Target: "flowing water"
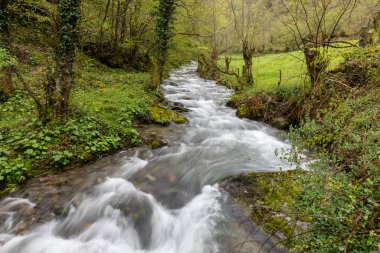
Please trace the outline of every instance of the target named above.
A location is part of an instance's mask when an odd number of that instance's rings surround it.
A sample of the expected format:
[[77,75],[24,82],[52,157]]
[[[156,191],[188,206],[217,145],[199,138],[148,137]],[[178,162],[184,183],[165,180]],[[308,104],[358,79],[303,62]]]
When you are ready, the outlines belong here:
[[[86,190],[77,188],[75,198],[66,203],[66,207],[60,215],[19,234],[15,233],[18,222],[29,212],[34,212],[36,204],[26,198],[17,197],[3,199],[0,204],[0,253],[118,253],[153,253],[268,252],[274,243],[252,224],[248,225],[240,221],[247,218],[230,199],[227,193],[219,187],[218,182],[229,177],[245,172],[277,171],[281,168],[290,169],[291,165],[275,156],[275,149],[288,149],[289,145],[276,137],[277,131],[264,124],[235,117],[235,110],[225,106],[226,99],[231,95],[231,91],[213,82],[202,79],[196,73],[196,62],[173,72],[163,87],[166,97],[168,101],[180,103],[190,110],[186,115],[190,122],[177,132],[177,136],[170,141],[168,146],[157,150],[137,149],[117,155],[117,159],[109,160],[107,166],[113,169],[105,172],[99,166],[98,171],[109,177]],[[87,176],[87,181],[96,181],[90,172]],[[273,252],[279,251],[273,247]],[[74,177],[68,181],[75,181]]]

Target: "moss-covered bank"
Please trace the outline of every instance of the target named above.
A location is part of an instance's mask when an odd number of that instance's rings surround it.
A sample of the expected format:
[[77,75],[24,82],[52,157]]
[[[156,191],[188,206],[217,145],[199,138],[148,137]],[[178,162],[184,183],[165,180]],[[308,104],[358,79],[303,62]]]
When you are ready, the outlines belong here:
[[[261,175],[247,175],[235,179],[238,183],[237,191],[230,191],[231,194],[252,207],[253,220],[262,225],[271,233],[277,234],[294,252],[376,252],[380,250],[380,189],[379,185],[380,151],[380,89],[379,82],[380,78],[379,47],[360,49],[345,55],[344,63],[324,74],[321,90],[301,89],[292,91],[288,89],[272,91],[249,93],[247,88],[239,88],[229,104],[238,108],[238,115],[257,120],[262,120],[277,126],[275,122],[281,116],[285,120],[284,129],[291,124],[289,135],[292,145],[292,150],[286,151],[293,162],[300,150],[309,150],[309,157],[315,160],[310,164],[308,172],[279,173],[268,178]],[[286,200],[285,204],[281,201],[282,197]],[[235,85],[226,82],[230,87]],[[298,228],[290,231],[290,227]]]
[[[186,122],[186,118],[174,111],[168,106],[161,106],[163,99],[159,92],[146,90],[146,84],[150,78],[149,73],[131,73],[121,69],[116,69],[108,67],[87,56],[80,55],[76,64],[77,83],[72,95],[70,119],[63,123],[43,125],[37,119],[37,112],[31,99],[21,90],[17,91],[10,99],[0,105],[0,189],[5,193],[13,190],[31,176],[37,176],[47,169],[59,169],[63,167],[86,162],[127,147],[135,146],[141,143],[138,131],[134,127],[135,123],[139,122],[147,124],[154,123],[167,126],[172,122],[181,124]],[[39,65],[33,66],[27,65],[34,71],[39,71]]]
[[294,235],[301,232],[305,228],[305,223],[302,219],[294,220],[290,213],[288,206],[293,204],[301,189],[300,185],[298,185],[297,178],[302,172],[298,171],[286,171],[288,172],[268,173],[254,173],[244,174],[227,180],[222,184],[223,188],[239,203],[247,207],[250,213],[250,217],[256,224],[264,229],[270,236],[275,238],[278,243],[289,248],[294,245]]

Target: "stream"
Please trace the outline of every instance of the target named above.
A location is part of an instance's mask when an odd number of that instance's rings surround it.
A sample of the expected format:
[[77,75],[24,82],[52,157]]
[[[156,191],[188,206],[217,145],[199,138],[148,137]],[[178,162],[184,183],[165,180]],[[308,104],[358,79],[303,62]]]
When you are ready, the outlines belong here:
[[[291,169],[291,164],[276,157],[275,150],[287,149],[290,145],[277,137],[278,130],[262,123],[238,118],[234,109],[225,106],[226,101],[232,95],[232,91],[211,81],[200,78],[196,72],[196,62],[173,72],[163,86],[166,99],[172,103],[180,103],[190,111],[184,115],[190,120],[184,127],[176,125],[166,147],[154,150],[144,147],[137,148],[104,158],[93,164],[67,173],[64,179],[60,175],[36,180],[28,187],[0,201],[0,253],[163,253],[286,252],[286,250],[277,248],[274,241],[261,230],[249,221],[242,207],[236,204],[219,185],[224,179],[246,172],[269,172]],[[57,182],[52,186],[51,180]]]

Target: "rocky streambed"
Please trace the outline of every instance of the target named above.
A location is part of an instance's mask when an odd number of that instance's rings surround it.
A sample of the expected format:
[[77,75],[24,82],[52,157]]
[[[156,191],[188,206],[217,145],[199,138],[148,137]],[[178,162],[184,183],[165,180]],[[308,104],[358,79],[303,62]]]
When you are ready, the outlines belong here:
[[[292,165],[276,157],[275,150],[289,148],[288,144],[277,137],[278,130],[262,123],[238,118],[235,111],[224,105],[232,92],[214,82],[200,78],[196,72],[196,62],[173,72],[163,87],[166,99],[180,107],[184,106],[188,123],[163,129],[152,126],[141,128],[142,137],[148,145],[118,153],[87,165],[31,180],[26,186],[0,201],[0,249],[0,253],[61,252],[166,252],[281,252],[287,250],[276,247],[277,243],[272,236],[266,234],[252,222],[242,206],[233,200],[225,189],[232,190],[220,185],[225,179],[249,172],[274,172],[292,169]],[[157,149],[152,149],[154,140],[159,140],[160,144]]]

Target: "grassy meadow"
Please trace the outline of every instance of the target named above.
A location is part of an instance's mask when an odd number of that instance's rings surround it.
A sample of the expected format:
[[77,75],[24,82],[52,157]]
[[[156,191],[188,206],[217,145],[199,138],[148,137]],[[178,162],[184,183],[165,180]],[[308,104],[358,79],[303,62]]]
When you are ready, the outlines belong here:
[[[253,63],[254,86],[250,87],[246,92],[251,93],[262,91],[273,91],[277,89],[280,78],[280,70],[281,72],[281,86],[290,88],[295,87],[302,87],[310,85],[307,75],[307,71],[303,53],[304,52],[298,51],[293,52],[277,53],[254,56]],[[333,69],[343,62],[346,54],[351,52],[356,49],[338,49],[330,48],[328,54],[330,61],[329,69]],[[226,55],[232,58],[230,66],[234,72],[242,74],[242,68],[244,64],[243,56],[239,54]],[[225,55],[223,55],[218,62],[220,68],[225,69]]]

